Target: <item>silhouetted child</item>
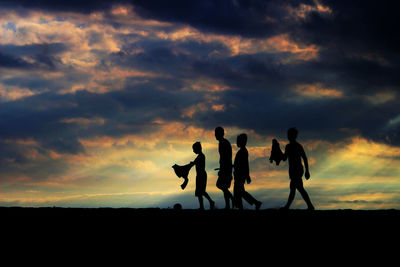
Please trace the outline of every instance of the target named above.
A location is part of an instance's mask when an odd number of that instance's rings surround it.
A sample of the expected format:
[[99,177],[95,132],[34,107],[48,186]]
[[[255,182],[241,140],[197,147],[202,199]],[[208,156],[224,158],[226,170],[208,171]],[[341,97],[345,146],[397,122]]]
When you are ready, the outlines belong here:
[[305,152],[301,144],[299,144],[296,140],[299,131],[295,128],[290,128],[287,133],[289,144],[287,144],[285,148],[285,152],[282,159],[285,161],[288,159],[289,166],[290,188],[290,192],[287,203],[282,209],[288,209],[293,201],[295,196],[296,189],[300,192],[307,205],[309,210],[314,210],[314,206],[313,206],[309,197],[303,186],[302,178],[304,171],[301,159],[303,159],[305,168],[305,178],[308,180],[310,177],[308,162]]
[[191,166],[195,165],[196,167],[196,183],[195,196],[199,198],[200,209],[202,210],[204,209],[203,200],[203,196],[209,201],[210,205],[210,209],[213,209],[215,203],[210,197],[206,191],[207,179],[207,174],[205,170],[205,156],[202,152],[201,142],[197,142],[193,144],[192,149],[193,147],[193,152],[198,155],[194,161],[190,163]]
[[249,171],[248,152],[246,148],[247,138],[247,134],[240,134],[237,138],[237,146],[240,148],[235,157],[234,164],[234,196],[235,206],[239,208],[239,209],[243,209],[242,198],[246,200],[250,205],[255,205],[256,210],[258,210],[262,203],[258,201],[252,196],[247,192],[246,192],[244,187],[245,181],[249,184],[251,183],[251,179],[249,175]]
[[275,161],[277,166],[279,165],[279,164],[282,160],[283,154],[280,148],[280,146],[279,142],[275,139],[272,140],[272,145],[270,157],[269,159],[270,163],[274,163],[272,162]]

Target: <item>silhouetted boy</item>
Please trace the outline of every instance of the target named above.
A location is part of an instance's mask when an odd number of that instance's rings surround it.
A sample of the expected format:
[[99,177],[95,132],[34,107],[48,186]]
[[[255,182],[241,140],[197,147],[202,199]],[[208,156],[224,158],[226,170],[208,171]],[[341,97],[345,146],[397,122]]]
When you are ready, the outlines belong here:
[[299,131],[295,128],[290,128],[287,133],[289,144],[287,144],[285,148],[285,152],[283,155],[283,161],[287,161],[285,160],[288,159],[289,166],[290,188],[290,192],[287,203],[283,208],[288,210],[295,196],[296,189],[300,192],[307,205],[309,210],[314,210],[314,206],[313,206],[309,197],[303,186],[302,178],[304,171],[301,159],[303,159],[305,168],[305,178],[308,180],[310,177],[308,162],[305,152],[301,144],[299,144],[296,140]]
[[277,166],[279,165],[280,161],[282,161],[283,154],[280,148],[280,146],[279,142],[275,139],[272,140],[272,145],[270,157],[269,159],[270,163],[274,163],[272,162],[275,161]]
[[259,209],[262,203],[258,201],[252,196],[247,192],[246,192],[244,187],[245,181],[249,184],[251,183],[251,179],[249,175],[249,171],[248,152],[246,148],[247,139],[247,135],[243,133],[237,137],[237,146],[240,148],[236,155],[234,162],[234,198],[235,204],[239,209],[243,209],[242,198],[246,200],[250,205],[255,205],[256,210],[260,210]]
[[206,191],[207,179],[207,174],[205,170],[205,156],[202,152],[201,142],[197,142],[193,144],[192,149],[193,147],[193,152],[198,155],[194,161],[190,163],[191,166],[195,165],[196,167],[196,183],[195,196],[199,198],[200,209],[202,210],[204,209],[203,200],[203,195],[209,201],[210,205],[210,209],[213,209],[215,203],[210,197]]
[[231,185],[232,177],[232,148],[230,142],[224,138],[224,129],[221,127],[215,127],[215,137],[219,142],[219,146],[218,151],[219,149],[220,161],[219,159],[220,166],[218,174],[218,178],[216,184],[217,188],[223,191],[224,195],[225,203],[225,209],[230,209],[230,201],[234,202],[233,201],[233,197],[229,189]]

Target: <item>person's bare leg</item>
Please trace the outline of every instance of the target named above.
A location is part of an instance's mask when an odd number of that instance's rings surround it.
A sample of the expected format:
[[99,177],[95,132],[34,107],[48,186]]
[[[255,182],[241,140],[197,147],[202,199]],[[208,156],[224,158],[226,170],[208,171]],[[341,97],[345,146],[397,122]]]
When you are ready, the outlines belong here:
[[292,204],[293,201],[295,196],[295,191],[296,193],[295,189],[292,190],[291,188],[287,202],[284,208],[289,209],[291,204]]
[[230,209],[230,201],[232,200],[233,203],[233,197],[230,191],[226,188],[224,189],[222,189],[222,190],[224,194],[225,203],[226,203],[225,209]]
[[203,196],[209,201],[210,205],[210,206],[211,211],[214,207],[215,203],[208,194],[207,192],[204,192]]
[[200,208],[198,209],[203,210],[204,210],[203,199],[203,197],[202,196],[198,196],[199,204],[200,204]]
[[295,182],[292,180],[291,179],[290,186],[290,191],[289,196],[287,202],[287,203],[284,207],[284,209],[289,209],[293,201],[295,196],[296,190]]
[[244,199],[251,205],[255,205],[257,211],[258,210],[259,210],[262,203],[262,202],[259,201],[254,198],[251,194],[246,191],[245,190],[242,194],[243,199]]
[[298,190],[305,201],[307,205],[309,210],[313,210],[315,209],[312,203],[311,202],[311,201],[308,194],[302,185],[300,186],[299,186]]

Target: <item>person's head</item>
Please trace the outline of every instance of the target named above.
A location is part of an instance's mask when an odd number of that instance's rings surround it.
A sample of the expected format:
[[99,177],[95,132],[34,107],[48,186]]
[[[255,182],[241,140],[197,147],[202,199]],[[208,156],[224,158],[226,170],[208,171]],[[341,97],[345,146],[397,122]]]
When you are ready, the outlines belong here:
[[237,136],[237,146],[240,148],[245,147],[247,143],[247,135],[244,133],[243,133]]
[[278,143],[277,139],[272,139],[272,143],[273,145],[277,145]]
[[298,130],[294,127],[289,129],[288,128],[287,136],[289,141],[295,141],[298,135]]
[[197,142],[193,144],[192,147],[194,153],[197,154],[201,153],[202,149],[201,143],[199,142]]
[[221,140],[224,136],[224,129],[221,127],[219,126],[215,128],[215,136],[217,140]]

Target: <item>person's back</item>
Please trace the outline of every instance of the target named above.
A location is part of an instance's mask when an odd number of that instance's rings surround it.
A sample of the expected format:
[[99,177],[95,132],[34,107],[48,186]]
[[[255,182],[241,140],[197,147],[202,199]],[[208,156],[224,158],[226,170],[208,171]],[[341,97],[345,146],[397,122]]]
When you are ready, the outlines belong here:
[[201,151],[196,158],[194,162],[195,164],[197,176],[206,174],[205,167],[205,156]]
[[286,157],[287,155],[289,166],[289,170],[293,170],[294,171],[296,170],[303,171],[302,158],[302,157],[305,153],[303,148],[301,144],[300,145],[297,141],[293,141],[286,145],[285,151]]
[[227,139],[223,138],[219,141],[219,146],[220,162],[219,160],[221,170],[227,171],[231,170],[232,166],[232,148],[230,143]]
[[234,171],[235,183],[245,183],[245,181],[249,176],[249,168],[248,157],[248,153],[247,148],[243,147],[241,148],[240,148],[236,155],[234,162]]

